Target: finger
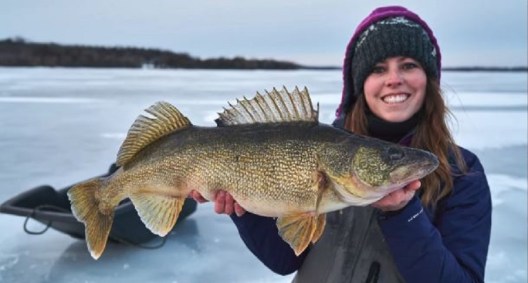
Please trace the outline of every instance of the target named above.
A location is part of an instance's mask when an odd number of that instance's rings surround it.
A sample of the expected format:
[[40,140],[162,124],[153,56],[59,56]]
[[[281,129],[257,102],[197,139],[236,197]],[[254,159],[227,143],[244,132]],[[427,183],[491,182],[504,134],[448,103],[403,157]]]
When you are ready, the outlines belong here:
[[225,206],[224,213],[230,215],[234,212],[234,202],[235,202],[231,194],[227,193],[225,193]]
[[395,204],[398,206],[399,206],[403,203],[405,203],[409,201],[414,195],[415,194],[415,190],[409,189],[401,189],[403,190],[399,190],[393,194],[393,204]]
[[394,198],[390,194],[377,201],[372,204],[373,207],[378,208],[384,210],[385,210],[392,201],[390,201]]
[[400,196],[399,197],[397,204],[396,206],[395,204],[395,209],[400,209],[407,205],[408,202],[414,197],[416,190],[410,190],[406,191],[403,191],[402,195]]
[[408,191],[410,191],[410,190],[414,191],[418,190],[421,186],[421,182],[418,180],[416,180],[412,182],[407,185],[404,189]]
[[406,191],[403,189],[399,189],[389,194],[387,198],[384,200],[387,205],[391,205],[398,204],[404,197],[405,199]]
[[225,192],[223,191],[218,191],[215,197],[215,204],[214,209],[216,213],[220,214],[224,213],[225,209]]
[[196,194],[196,197],[200,203],[204,203],[209,201],[208,200],[202,196],[199,192],[194,193]]
[[412,199],[416,193],[416,190],[412,190],[414,191],[409,191],[407,194],[407,196],[406,200],[408,201]]
[[200,193],[194,190],[188,195],[192,198],[199,203],[209,202],[208,201],[208,200],[203,197]]
[[246,210],[239,205],[239,204],[235,202],[234,204],[235,214],[240,217],[241,216],[245,214]]

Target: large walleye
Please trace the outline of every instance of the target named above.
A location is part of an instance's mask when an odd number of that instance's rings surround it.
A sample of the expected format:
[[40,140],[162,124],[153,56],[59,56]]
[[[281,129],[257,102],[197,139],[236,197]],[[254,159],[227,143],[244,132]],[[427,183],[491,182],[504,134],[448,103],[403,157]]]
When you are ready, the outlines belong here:
[[125,198],[130,198],[144,224],[155,234],[165,236],[173,227],[186,197],[193,188],[211,200],[219,188],[229,192],[244,209],[255,214],[277,218],[277,226],[281,236],[298,255],[310,244],[318,240],[324,230],[325,213],[354,205],[362,206],[372,203],[393,191],[432,172],[438,165],[437,157],[423,150],[402,147],[375,139],[356,135],[318,122],[318,111],[313,108],[307,89],[289,92],[285,89],[260,95],[250,100],[244,99],[220,114],[217,127],[196,127],[173,106],[165,102],[158,102],[146,110],[151,116],[140,115],[133,124],[117,155],[117,164],[121,168],[111,176],[91,179],[70,189],[68,194],[75,217],[85,224],[88,249],[95,259],[99,258],[105,248],[112,224],[115,207]]

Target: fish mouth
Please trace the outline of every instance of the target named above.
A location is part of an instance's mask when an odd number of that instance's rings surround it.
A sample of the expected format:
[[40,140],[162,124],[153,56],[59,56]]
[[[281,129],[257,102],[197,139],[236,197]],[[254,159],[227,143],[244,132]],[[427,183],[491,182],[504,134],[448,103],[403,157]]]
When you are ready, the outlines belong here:
[[433,159],[427,160],[408,165],[402,166],[396,169],[390,173],[390,179],[391,185],[389,189],[396,188],[400,188],[406,185],[415,180],[421,179],[434,171],[438,167],[439,163],[436,157]]

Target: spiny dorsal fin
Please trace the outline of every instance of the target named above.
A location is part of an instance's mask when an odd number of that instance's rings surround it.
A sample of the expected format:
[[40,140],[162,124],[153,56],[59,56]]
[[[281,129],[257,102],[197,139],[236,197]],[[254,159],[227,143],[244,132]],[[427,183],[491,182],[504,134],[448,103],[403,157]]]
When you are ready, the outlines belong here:
[[188,119],[175,107],[169,103],[161,101],[156,103],[144,111],[150,114],[155,118],[152,118],[141,115],[137,118],[129,130],[127,136],[122,145],[118,153],[117,160],[117,166],[123,166],[141,150],[151,143],[166,135],[179,129],[187,128],[192,125]]
[[224,109],[224,113],[219,113],[218,123],[225,126],[260,123],[301,122],[299,121],[310,122],[318,122],[318,110],[314,109],[306,86],[301,92],[297,87],[290,93],[284,86],[281,91],[277,91],[274,87],[271,92],[266,92],[265,96],[257,92],[256,96],[249,101],[245,96],[243,100],[238,100],[236,105],[230,105],[230,109]]

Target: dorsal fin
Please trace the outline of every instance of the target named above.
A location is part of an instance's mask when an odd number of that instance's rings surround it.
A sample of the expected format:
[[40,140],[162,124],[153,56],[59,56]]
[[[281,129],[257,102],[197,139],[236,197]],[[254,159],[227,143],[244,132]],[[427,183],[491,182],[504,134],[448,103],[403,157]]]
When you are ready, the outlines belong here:
[[119,150],[116,164],[119,166],[123,166],[141,150],[151,143],[166,135],[179,129],[190,127],[192,125],[188,119],[175,107],[169,103],[161,101],[156,103],[145,110],[145,111],[153,116],[153,118],[147,117],[143,115],[139,115],[129,130],[127,136]]
[[306,86],[301,92],[297,87],[290,93],[284,86],[281,91],[277,91],[274,87],[271,92],[266,92],[265,96],[257,92],[256,96],[249,101],[245,96],[243,100],[238,100],[236,105],[230,105],[229,109],[224,108],[224,112],[219,114],[218,124],[224,126],[241,125],[245,124],[264,123],[297,122],[303,121],[306,122],[318,122],[318,110],[314,109]]

